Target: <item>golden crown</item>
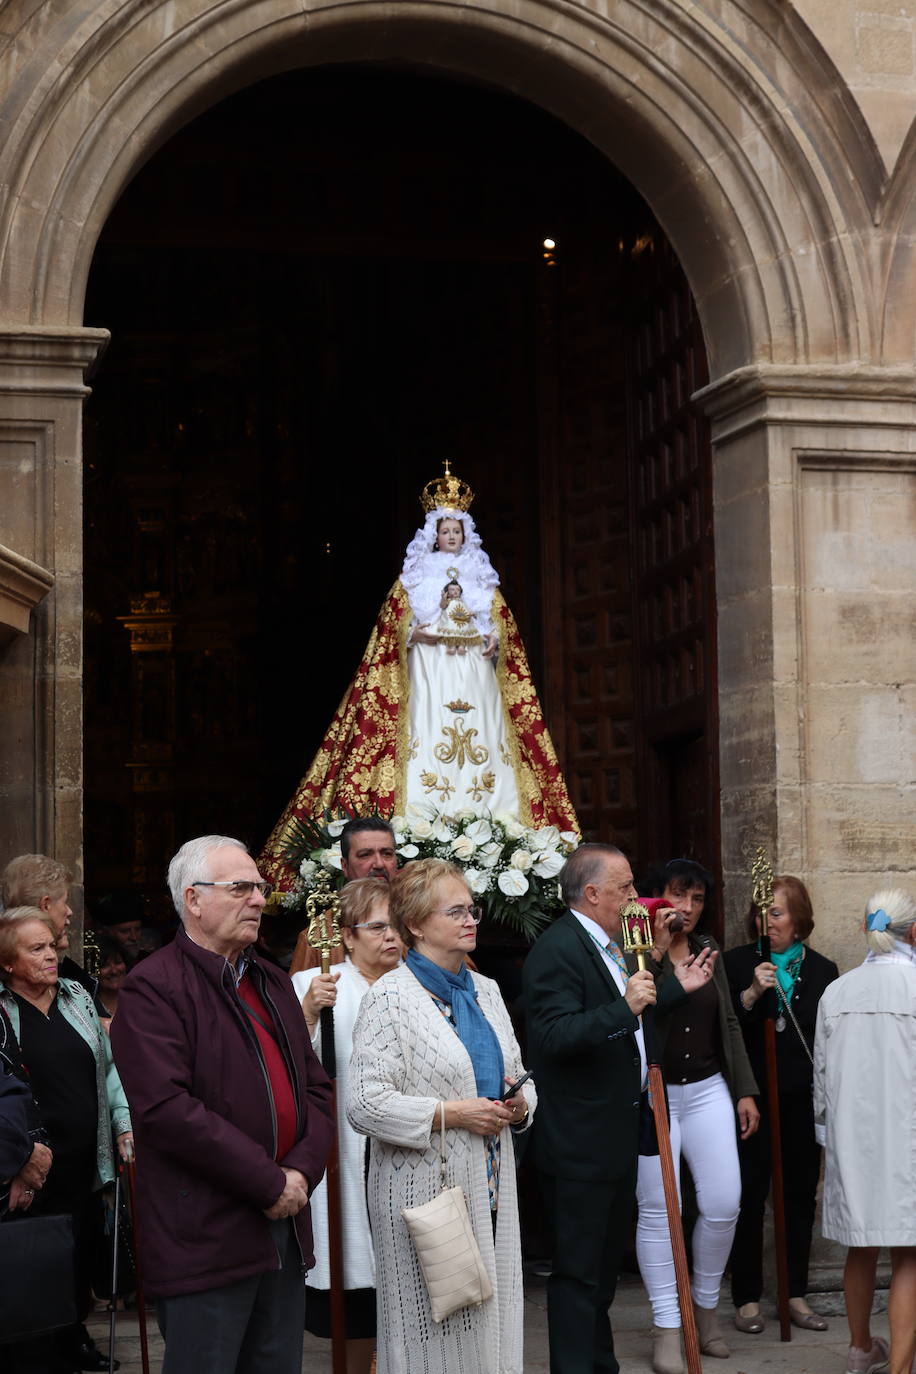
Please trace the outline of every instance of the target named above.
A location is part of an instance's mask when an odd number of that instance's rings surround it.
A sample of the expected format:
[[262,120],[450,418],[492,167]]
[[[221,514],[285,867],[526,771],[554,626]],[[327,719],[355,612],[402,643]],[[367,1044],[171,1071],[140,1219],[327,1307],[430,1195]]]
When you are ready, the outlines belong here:
[[430,482],[424,487],[420,500],[424,511],[428,513],[438,508],[445,508],[464,512],[468,510],[474,498],[474,493],[467,483],[451,473],[449,460],[445,459],[443,465],[445,470],[444,475]]

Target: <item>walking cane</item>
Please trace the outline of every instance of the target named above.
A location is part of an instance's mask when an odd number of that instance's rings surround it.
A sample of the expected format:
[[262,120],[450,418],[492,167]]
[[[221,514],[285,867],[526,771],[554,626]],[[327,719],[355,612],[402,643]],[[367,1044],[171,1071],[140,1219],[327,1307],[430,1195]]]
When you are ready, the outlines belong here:
[[[698,1333],[695,1318],[682,1222],[670,1138],[665,1089],[652,1008],[648,1007],[641,1013],[648,1069],[649,1090],[657,1138],[676,1280],[688,1374],[702,1374]],[[635,954],[640,972],[645,970],[645,955],[653,944],[651,920],[648,910],[633,898],[621,910],[623,945],[626,952]]]
[[[330,1309],[332,1348],[332,1374],[346,1374],[346,1325],[344,1301],[344,1286],[336,1086],[337,1075],[333,1009],[325,1006],[320,1012],[322,1064],[331,1082],[331,1099],[334,1128],[325,1177],[328,1220],[328,1237],[330,1280]],[[309,919],[307,942],[320,953],[322,975],[330,971],[330,954],[341,942],[338,919],[340,906],[339,896],[330,887],[329,876],[322,872],[317,885],[307,900],[306,908]]]
[[114,1213],[112,1251],[112,1276],[110,1300],[109,1343],[109,1374],[114,1374],[115,1366],[115,1347],[117,1312],[118,1264],[119,1260],[119,1221],[121,1182],[121,1165],[119,1164],[115,1174]]
[[134,1243],[134,1267],[137,1284],[137,1305],[141,1354],[142,1374],[150,1374],[149,1356],[145,1305],[140,1256],[140,1235],[138,1209],[136,1201],[135,1159],[132,1150],[126,1161],[129,1200]]
[[[786,1342],[792,1339],[789,1303],[785,1205],[776,1047],[777,994],[774,989],[764,1000],[764,1042],[767,1078],[767,1099],[770,1135],[772,1200],[777,1281],[777,1299],[781,1341]],[[768,913],[773,901],[773,874],[772,867],[764,849],[758,848],[752,867],[753,901],[757,908],[760,933],[761,962],[771,962],[770,938],[767,933]]]

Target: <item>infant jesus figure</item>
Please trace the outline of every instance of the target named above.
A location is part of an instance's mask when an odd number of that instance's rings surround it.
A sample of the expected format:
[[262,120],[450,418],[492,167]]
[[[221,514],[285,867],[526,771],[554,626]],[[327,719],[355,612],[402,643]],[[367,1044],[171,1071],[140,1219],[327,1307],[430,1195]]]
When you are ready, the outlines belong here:
[[463,589],[455,579],[444,586],[440,604],[441,613],[436,626],[436,633],[449,655],[466,654],[468,647],[480,644],[481,640],[473,615],[462,600]]

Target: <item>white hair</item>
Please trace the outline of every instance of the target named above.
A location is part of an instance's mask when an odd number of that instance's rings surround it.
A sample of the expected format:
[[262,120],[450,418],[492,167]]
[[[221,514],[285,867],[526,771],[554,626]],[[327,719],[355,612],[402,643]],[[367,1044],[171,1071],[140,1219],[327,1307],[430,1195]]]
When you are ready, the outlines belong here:
[[867,919],[869,915],[882,910],[890,920],[890,924],[883,930],[866,930],[866,938],[869,949],[876,954],[888,953],[893,949],[895,940],[905,941],[916,920],[916,901],[907,893],[901,889],[887,889],[876,892],[866,903],[865,915]]
[[215,835],[206,835],[185,842],[173,857],[168,868],[167,882],[175,909],[184,923],[186,915],[184,900],[184,891],[196,882],[208,879],[211,873],[209,856],[212,851],[225,847],[237,847],[247,854],[249,849],[240,841],[231,837]]
[[[475,617],[479,631],[486,636],[492,629],[491,607],[494,592],[499,583],[499,578],[483,548],[473,520],[469,513],[438,506],[427,514],[423,527],[418,528],[407,549],[400,579],[407,593],[415,621],[419,625],[429,624],[438,616],[443,587],[457,573],[457,580],[461,585],[465,604]],[[452,518],[462,522],[465,540],[457,553],[440,552],[436,545],[438,521],[445,518]]]

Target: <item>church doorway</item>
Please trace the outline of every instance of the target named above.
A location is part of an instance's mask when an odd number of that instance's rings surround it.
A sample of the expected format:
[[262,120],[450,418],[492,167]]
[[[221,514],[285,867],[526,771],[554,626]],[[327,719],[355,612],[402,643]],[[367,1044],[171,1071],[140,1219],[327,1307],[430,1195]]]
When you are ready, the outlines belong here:
[[320,741],[419,518],[418,493],[446,457],[478,494],[473,511],[519,623],[585,835],[619,843],[639,866],[668,854],[692,854],[718,868],[718,796],[711,478],[708,432],[688,398],[707,378],[702,340],[683,272],[645,203],[597,150],[546,112],[487,85],[388,65],[315,68],[270,78],[221,102],[173,136],[129,184],[98,239],[84,318],[113,332],[85,412],[85,871],[92,890],[134,885],[158,903],[164,864],[183,837],[212,830],[241,836],[257,851]]

